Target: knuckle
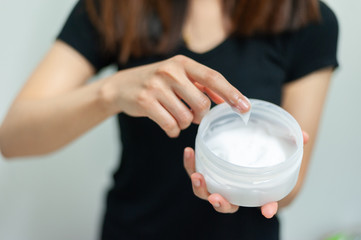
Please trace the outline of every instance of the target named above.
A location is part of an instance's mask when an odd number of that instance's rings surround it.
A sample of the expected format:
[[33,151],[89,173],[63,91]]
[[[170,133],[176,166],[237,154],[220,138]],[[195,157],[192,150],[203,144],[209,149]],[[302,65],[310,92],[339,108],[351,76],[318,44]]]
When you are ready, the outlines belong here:
[[162,127],[165,132],[171,137],[177,137],[179,133],[179,131],[177,123],[174,121],[168,121],[164,123]]
[[[208,69],[205,73],[204,79],[205,78],[212,87],[213,84],[212,83],[218,82],[223,80],[223,76],[218,72],[214,70],[210,69]],[[208,87],[210,87],[209,85]]]
[[152,92],[158,92],[162,90],[163,89],[163,85],[161,81],[157,78],[151,78],[146,84],[146,89]]
[[171,79],[173,79],[172,84],[173,85],[179,86],[177,87],[181,89],[185,89],[189,86],[188,85],[184,78],[177,76],[177,77],[175,76]]
[[180,132],[180,131],[181,130],[177,129],[175,130],[174,130],[170,132],[168,132],[169,137],[173,138],[177,138],[179,136]]
[[180,112],[178,115],[180,126],[182,126],[182,130],[183,129],[189,126],[190,124],[193,120],[193,116],[189,111],[185,110],[185,111]]
[[173,130],[177,127],[177,124],[173,121],[166,121],[168,122],[164,123],[163,127],[165,131],[169,132]]
[[156,73],[160,75],[168,75],[173,71],[173,67],[174,68],[172,63],[170,62],[164,62],[164,63],[159,65],[156,70]]
[[198,107],[199,105],[199,110],[202,112],[204,112],[208,110],[209,110],[210,106],[211,106],[211,102],[209,98],[205,96],[204,96],[199,100]]
[[180,78],[178,76],[179,69],[171,63],[166,63],[159,66],[156,71],[156,75],[157,75],[159,80],[162,79],[167,83],[169,84],[170,83],[175,82],[178,84],[182,84],[182,82]]
[[204,75],[205,79],[212,80],[217,78],[218,73],[216,71],[209,69],[206,71],[205,71]]
[[144,90],[142,91],[141,91],[137,94],[136,99],[137,104],[144,107],[148,105],[149,101],[149,95],[146,90],[145,92]]
[[186,56],[182,55],[178,54],[180,55],[177,55],[173,57],[172,56],[172,60],[176,63],[183,64],[188,61],[188,58]]

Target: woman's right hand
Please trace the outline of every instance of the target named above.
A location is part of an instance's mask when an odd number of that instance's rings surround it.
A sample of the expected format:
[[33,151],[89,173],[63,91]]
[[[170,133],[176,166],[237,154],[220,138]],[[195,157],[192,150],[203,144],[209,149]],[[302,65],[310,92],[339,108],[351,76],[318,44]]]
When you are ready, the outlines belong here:
[[209,109],[211,104],[210,99],[218,104],[225,101],[243,113],[248,111],[250,107],[248,99],[244,96],[235,88],[219,73],[185,56],[178,55],[169,59],[155,63],[120,71],[106,80],[101,90],[101,95],[105,99],[108,106],[113,113],[125,112],[129,115],[137,117],[148,117],[158,124],[170,137],[177,137],[181,130],[185,129],[192,123],[199,123]]

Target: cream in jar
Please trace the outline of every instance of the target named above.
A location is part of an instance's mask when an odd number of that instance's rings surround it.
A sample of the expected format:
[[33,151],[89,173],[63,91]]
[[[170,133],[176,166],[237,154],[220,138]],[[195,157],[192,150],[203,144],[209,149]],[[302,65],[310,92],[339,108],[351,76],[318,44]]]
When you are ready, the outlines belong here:
[[226,128],[222,131],[214,134],[205,139],[205,142],[209,149],[216,155],[222,159],[233,164],[245,167],[269,167],[283,162],[293,154],[297,150],[297,146],[286,139],[279,136],[273,135],[267,125],[256,125],[251,120],[248,125],[244,126],[240,124],[236,125],[232,128]]

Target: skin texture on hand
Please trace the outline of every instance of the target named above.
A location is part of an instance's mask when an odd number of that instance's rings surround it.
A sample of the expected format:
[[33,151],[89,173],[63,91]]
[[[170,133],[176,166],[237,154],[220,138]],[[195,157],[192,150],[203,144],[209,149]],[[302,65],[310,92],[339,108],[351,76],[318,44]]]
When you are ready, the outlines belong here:
[[[209,202],[213,206],[215,210],[221,213],[232,213],[236,212],[239,208],[238,206],[230,203],[224,197],[219,194],[215,193],[214,194],[210,194],[207,189],[205,180],[202,174],[195,171],[195,154],[193,149],[189,147],[184,149],[184,167],[191,179],[194,194],[198,197]],[[261,207],[261,211],[264,217],[268,218],[272,218],[277,212],[278,208],[278,202],[272,202],[266,204]],[[306,144],[309,138],[308,134],[303,131],[304,144]]]
[[158,124],[170,137],[177,137],[181,130],[185,129],[192,123],[199,123],[204,115],[208,112],[212,99],[215,103],[219,103],[224,100],[241,112],[247,112],[249,109],[249,104],[246,98],[219,73],[185,56],[180,55],[155,63],[120,71],[109,79],[102,89],[102,94],[112,108],[114,113],[124,112],[131,116],[138,117],[148,117]]

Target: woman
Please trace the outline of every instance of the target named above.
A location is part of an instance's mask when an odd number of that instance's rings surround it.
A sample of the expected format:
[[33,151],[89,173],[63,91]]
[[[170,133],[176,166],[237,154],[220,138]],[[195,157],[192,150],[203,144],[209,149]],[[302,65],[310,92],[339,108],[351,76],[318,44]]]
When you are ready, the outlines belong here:
[[[313,0],[203,0],[173,1],[169,0],[137,1],[118,0],[100,1],[89,0],[78,2],[50,51],[34,72],[15,100],[0,130],[0,148],[5,157],[38,155],[48,153],[60,148],[114,114],[118,114],[123,150],[120,167],[114,175],[114,185],[108,195],[102,235],[102,239],[279,239],[279,229],[277,217],[273,217],[279,205],[286,206],[294,199],[302,184],[307,168],[330,78],[337,64],[336,53],[338,31],[336,18],[333,13],[324,3]],[[250,107],[246,97],[240,91],[248,97],[266,100],[282,106],[296,118],[302,127],[310,136],[305,152],[298,182],[293,191],[278,203],[270,203],[260,208],[245,208],[232,205],[220,194],[208,194],[203,176],[194,170],[194,155],[193,148],[197,125],[208,110],[212,99],[216,104],[225,101],[245,113]],[[86,84],[87,80],[101,69],[112,63],[117,63],[119,71],[113,75],[95,82]],[[190,175],[192,186],[187,182]],[[184,163],[180,160],[184,152]]]

